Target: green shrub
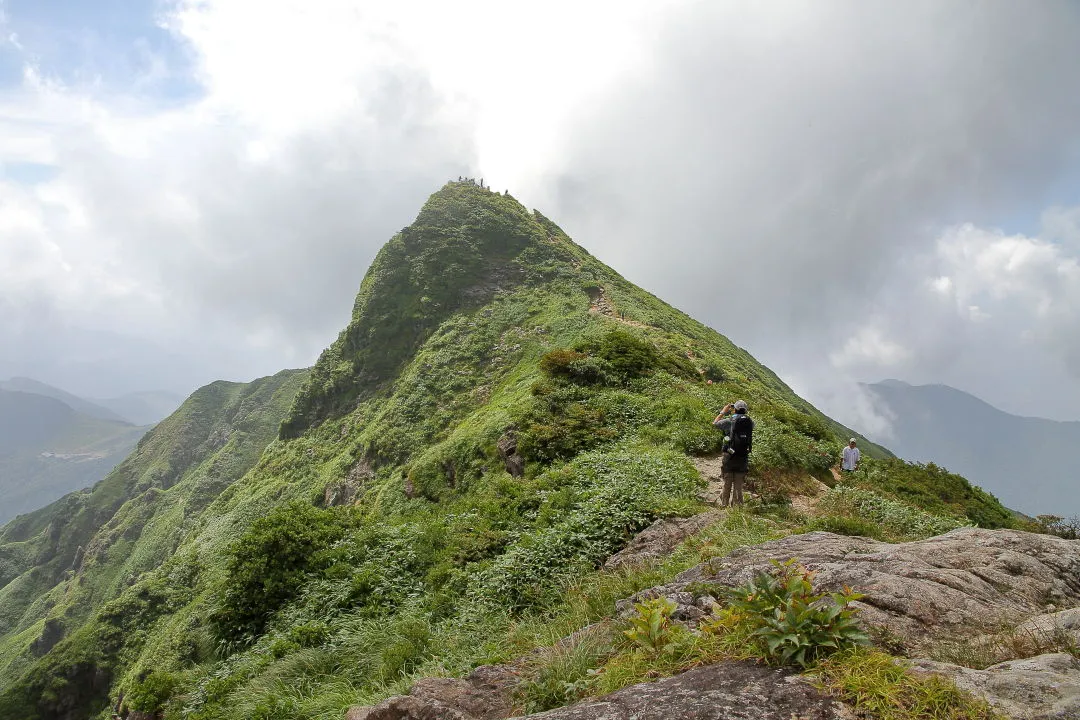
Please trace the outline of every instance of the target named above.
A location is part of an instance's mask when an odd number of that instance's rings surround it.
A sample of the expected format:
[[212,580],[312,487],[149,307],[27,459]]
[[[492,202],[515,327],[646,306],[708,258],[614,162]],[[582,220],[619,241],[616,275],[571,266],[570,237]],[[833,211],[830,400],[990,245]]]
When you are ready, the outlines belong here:
[[878,540],[889,541],[894,538],[884,531],[880,525],[862,518],[831,514],[827,514],[813,518],[804,528],[808,531],[824,531],[842,535],[872,538]]
[[292,626],[288,632],[289,639],[301,647],[315,647],[323,644],[330,638],[330,629],[327,624],[320,622],[314,622]]
[[481,574],[474,593],[514,610],[547,605],[559,599],[562,582],[576,574],[594,567],[620,548],[638,531],[660,516],[686,510],[700,481],[695,470],[685,457],[672,452],[620,450],[615,452],[593,452],[580,455],[563,469],[551,472],[539,480],[549,486],[548,503],[558,503],[559,510],[549,514],[545,504],[537,513],[539,525],[547,515],[553,523],[523,534]]
[[553,350],[543,356],[540,361],[539,366],[541,372],[550,377],[566,380],[584,385],[601,384],[613,384],[618,381],[614,368],[605,359],[590,356],[574,350],[562,348]]
[[1035,532],[1054,535],[1061,538],[1072,540],[1080,539],[1080,515],[1069,518],[1047,514],[1043,514],[1030,521],[1025,529]]
[[616,329],[597,337],[590,338],[577,344],[574,349],[605,361],[613,370],[626,381],[649,375],[659,370],[667,371],[674,375],[696,379],[699,373],[688,359],[673,352],[665,352],[660,350],[651,342],[624,330]]
[[129,709],[149,713],[154,713],[160,710],[172,696],[178,684],[177,678],[171,673],[160,671],[153,671],[131,689],[125,696],[125,702]]
[[672,617],[677,605],[667,597],[659,597],[634,604],[635,614],[629,618],[631,627],[623,633],[634,645],[649,653],[657,655],[669,650],[679,642],[679,635],[676,628],[681,627],[673,624]]
[[813,574],[793,560],[784,563],[774,562],[777,568],[771,573],[762,573],[745,585],[723,592],[733,611],[757,626],[752,635],[760,641],[763,657],[781,664],[796,664],[805,668],[819,659],[840,649],[869,643],[869,638],[859,627],[853,610],[848,605],[864,596],[851,591],[840,593],[815,593],[812,584]]
[[341,512],[316,508],[307,503],[298,501],[279,506],[263,517],[255,521],[229,551],[227,580],[220,607],[211,617],[211,622],[219,638],[226,641],[250,642],[263,631],[270,616],[299,591],[309,573],[325,564],[327,550],[346,533]]

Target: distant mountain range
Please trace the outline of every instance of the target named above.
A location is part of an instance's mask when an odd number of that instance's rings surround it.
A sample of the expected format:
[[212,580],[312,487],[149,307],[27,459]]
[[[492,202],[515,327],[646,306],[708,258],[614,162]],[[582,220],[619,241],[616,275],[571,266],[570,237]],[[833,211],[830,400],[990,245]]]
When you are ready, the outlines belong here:
[[181,400],[164,392],[137,393],[101,401],[92,401],[28,378],[14,378],[0,382],[0,524],[21,513],[36,509],[72,491],[93,485],[128,455],[149,427],[173,411]]
[[996,495],[1005,505],[1028,514],[1080,515],[1077,453],[1080,448],[1080,422],[1065,422],[1008,414],[967,393],[945,385],[912,386],[896,379],[864,386],[878,399],[891,418],[893,438],[875,438],[901,457],[910,460],[935,463],[961,475]]
[[86,399],[47,384],[25,377],[14,377],[8,380],[0,381],[0,390],[28,393],[57,399],[77,411],[96,418],[130,423],[136,425],[147,425],[154,424],[165,418],[179,407],[184,398],[166,391],[149,391],[129,393],[118,397],[99,399]]

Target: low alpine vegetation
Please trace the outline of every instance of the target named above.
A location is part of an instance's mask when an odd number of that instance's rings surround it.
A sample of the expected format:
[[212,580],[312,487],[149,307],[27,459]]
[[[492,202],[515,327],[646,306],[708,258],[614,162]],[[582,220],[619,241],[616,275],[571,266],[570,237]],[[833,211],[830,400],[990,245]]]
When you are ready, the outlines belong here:
[[805,668],[831,653],[844,648],[867,644],[870,638],[859,628],[851,603],[862,598],[861,594],[848,589],[840,593],[815,593],[812,583],[813,573],[793,560],[783,563],[774,560],[776,567],[773,573],[759,575],[745,585],[722,593],[729,604],[729,610],[740,621],[755,626],[750,636],[758,641],[762,656],[772,662],[783,665],[793,664]]
[[820,529],[851,535],[866,535],[889,541],[903,541],[920,539],[941,534],[957,528],[971,526],[970,522],[930,513],[903,502],[886,497],[876,492],[846,485],[841,485],[828,490],[818,504],[818,511],[822,517],[816,518],[808,527],[812,529]]

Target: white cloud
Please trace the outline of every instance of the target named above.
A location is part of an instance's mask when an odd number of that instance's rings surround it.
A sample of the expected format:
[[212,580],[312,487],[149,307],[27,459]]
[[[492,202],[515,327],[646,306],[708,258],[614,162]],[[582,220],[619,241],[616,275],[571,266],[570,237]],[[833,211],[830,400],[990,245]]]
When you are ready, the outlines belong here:
[[[998,214],[1038,212],[1049,189],[1076,167],[1080,119],[1078,19],[1051,6],[833,3],[591,2],[506,3],[495,0],[374,2],[277,0],[175,0],[160,18],[192,62],[203,94],[183,104],[164,106],[140,92],[175,71],[158,57],[127,93],[107,84],[68,86],[29,63],[22,86],[0,96],[0,161],[56,164],[59,176],[36,186],[0,185],[0,224],[11,229],[0,241],[0,332],[36,322],[85,339],[84,329],[133,335],[159,347],[123,350],[152,357],[163,348],[185,356],[166,370],[187,382],[246,377],[309,362],[344,323],[361,276],[378,246],[411,218],[426,195],[449,177],[473,173],[543,209],[623,274],[734,337],[814,399],[871,426],[883,421],[851,387],[890,373],[912,381],[947,381],[1005,405],[1034,404],[1033,413],[1064,415],[1080,401],[1076,260],[1080,251],[1080,209],[1051,208],[1031,237],[990,231]],[[0,353],[0,374],[53,357],[57,346],[20,336]],[[116,364],[116,335],[93,335],[95,368]],[[753,298],[740,313],[726,312],[736,286]]]
[[829,355],[830,362],[837,368],[846,369],[851,367],[868,365],[883,369],[895,368],[911,357],[911,351],[904,346],[885,337],[877,327],[865,326],[858,329],[855,334],[848,338],[840,350]]

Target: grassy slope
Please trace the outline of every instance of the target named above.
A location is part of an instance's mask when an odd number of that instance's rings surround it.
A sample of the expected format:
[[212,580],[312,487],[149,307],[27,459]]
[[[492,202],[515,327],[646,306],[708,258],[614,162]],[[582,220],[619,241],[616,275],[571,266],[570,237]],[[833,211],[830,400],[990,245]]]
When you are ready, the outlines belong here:
[[[748,354],[711,330],[629,283],[570,241],[554,224],[511,199],[465,183],[451,183],[430,198],[415,222],[385,245],[363,281],[350,325],[315,366],[282,425],[281,439],[268,447],[251,472],[185,513],[165,509],[173,491],[148,487],[98,534],[124,544],[126,556],[159,561],[176,548],[157,570],[147,561],[124,565],[106,561],[80,573],[97,591],[58,586],[49,599],[62,607],[69,592],[86,598],[67,638],[43,658],[7,674],[9,688],[0,698],[0,716],[87,718],[123,690],[136,710],[168,705],[168,718],[340,717],[344,706],[385,695],[416,672],[461,672],[541,642],[542,630],[523,640],[518,629],[566,615],[567,588],[592,576],[592,568],[656,516],[695,512],[698,478],[686,455],[716,451],[719,439],[707,423],[725,401],[744,396],[758,419],[753,470],[766,481],[827,474],[848,431],[821,415]],[[313,509],[330,488],[349,486],[358,496],[349,507]],[[498,450],[516,443],[526,465],[523,478],[510,475]],[[39,519],[7,537],[12,557],[29,554],[18,546],[44,527]],[[602,293],[617,315],[590,312],[590,300]],[[145,528],[125,541],[125,523]],[[599,601],[587,617],[611,610]],[[27,618],[11,625],[10,634],[26,628]]]
[[103,603],[115,597],[136,578],[166,561],[198,514],[213,498],[250,468],[273,437],[306,372],[288,371],[247,384],[216,382],[199,390],[176,412],[144,437],[133,454],[90,491],[71,494],[43,509],[18,517],[0,530],[0,679],[12,679],[29,662],[28,645],[39,636],[46,618],[53,618],[69,631],[79,627]]

